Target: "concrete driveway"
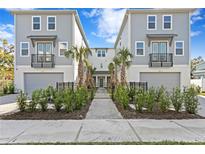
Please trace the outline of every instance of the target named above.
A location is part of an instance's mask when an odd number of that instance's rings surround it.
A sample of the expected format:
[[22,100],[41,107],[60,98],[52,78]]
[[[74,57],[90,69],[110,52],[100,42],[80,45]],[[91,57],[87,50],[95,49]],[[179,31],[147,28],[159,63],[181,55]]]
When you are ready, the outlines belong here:
[[16,102],[16,97],[17,99],[18,94],[8,94],[10,95],[1,96],[0,99],[0,105],[13,103]]
[[205,117],[205,96],[200,96],[198,97],[200,105],[199,106],[198,114]]

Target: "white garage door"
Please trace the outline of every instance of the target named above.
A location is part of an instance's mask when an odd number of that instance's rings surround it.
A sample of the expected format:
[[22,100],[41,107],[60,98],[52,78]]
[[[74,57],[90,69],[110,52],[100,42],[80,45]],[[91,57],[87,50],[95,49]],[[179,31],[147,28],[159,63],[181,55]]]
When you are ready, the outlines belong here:
[[29,94],[29,95],[36,89],[45,88],[49,86],[50,85],[54,87],[56,86],[56,82],[63,82],[63,73],[25,73],[24,76],[24,82],[25,92]]
[[147,82],[148,82],[148,88],[153,87],[158,88],[156,87],[164,86],[167,90],[171,90],[176,87],[178,86],[179,88],[180,84],[180,73],[140,73],[140,81]]

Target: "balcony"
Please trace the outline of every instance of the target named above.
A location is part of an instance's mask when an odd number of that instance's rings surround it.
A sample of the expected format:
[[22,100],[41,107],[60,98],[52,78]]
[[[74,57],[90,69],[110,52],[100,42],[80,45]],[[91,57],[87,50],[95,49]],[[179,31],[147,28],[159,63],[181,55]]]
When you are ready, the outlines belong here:
[[149,54],[150,61],[149,62],[149,66],[152,67],[172,67],[173,65],[173,54],[171,53],[153,53]]
[[31,67],[36,68],[53,68],[54,66],[54,55],[52,54],[32,54],[31,57]]

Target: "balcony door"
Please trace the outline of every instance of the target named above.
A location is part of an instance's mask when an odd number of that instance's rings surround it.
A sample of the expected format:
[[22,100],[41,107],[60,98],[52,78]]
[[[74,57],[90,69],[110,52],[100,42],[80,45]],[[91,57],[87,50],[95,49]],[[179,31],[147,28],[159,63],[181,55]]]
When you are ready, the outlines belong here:
[[153,54],[152,59],[154,61],[166,61],[167,57],[167,49],[168,45],[167,44],[169,43],[165,42],[152,42],[152,56]]
[[37,45],[37,49],[38,61],[42,61],[49,62],[51,61],[52,54],[51,56],[52,52],[52,43],[50,42],[38,42]]

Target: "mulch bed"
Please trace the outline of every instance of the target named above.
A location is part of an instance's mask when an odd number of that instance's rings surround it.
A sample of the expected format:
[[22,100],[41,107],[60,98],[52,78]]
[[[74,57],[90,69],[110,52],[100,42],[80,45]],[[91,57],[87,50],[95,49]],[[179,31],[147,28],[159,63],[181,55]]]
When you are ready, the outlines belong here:
[[190,114],[184,111],[177,113],[176,111],[170,110],[166,112],[156,112],[152,113],[145,111],[143,111],[143,113],[136,112],[135,110],[130,107],[127,107],[129,108],[125,110],[119,103],[115,102],[114,102],[119,112],[120,112],[124,119],[205,119],[205,117],[199,116],[201,115]]
[[12,114],[4,115],[0,116],[0,119],[9,120],[58,120],[69,119],[73,119],[78,120],[85,119],[87,113],[91,104],[91,101],[85,105],[81,110],[76,110],[72,112],[68,113],[62,110],[63,111],[57,112],[56,110],[52,109],[48,109],[47,111],[43,112],[38,110],[34,112],[17,112]]

